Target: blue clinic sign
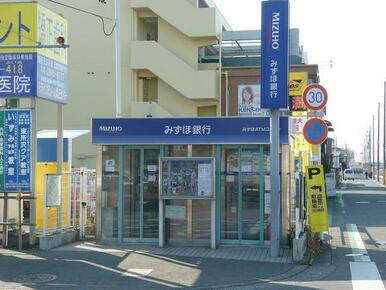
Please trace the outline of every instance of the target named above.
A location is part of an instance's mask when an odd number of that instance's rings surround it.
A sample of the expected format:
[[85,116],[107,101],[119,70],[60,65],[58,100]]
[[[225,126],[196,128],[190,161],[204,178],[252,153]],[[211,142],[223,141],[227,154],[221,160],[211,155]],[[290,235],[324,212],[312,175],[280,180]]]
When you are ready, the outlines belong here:
[[38,97],[52,101],[62,103],[67,103],[68,96],[67,87],[67,65],[61,63],[40,54],[34,53],[9,53],[7,54],[0,54],[0,97]]
[[37,95],[36,78],[37,71],[36,66],[37,57],[36,53],[11,53],[7,54],[0,54],[0,97],[33,97]]
[[288,0],[279,0],[275,1],[262,1],[262,33],[261,37],[262,45],[261,82],[261,108],[275,109],[280,108],[288,108],[288,76],[289,72],[288,68],[289,40],[289,4]]
[[31,190],[31,110],[1,110],[0,113],[0,191],[5,192],[30,192]]
[[[228,118],[134,118],[126,119],[122,118],[112,119],[92,119],[92,143],[96,145],[113,144],[270,144],[270,117],[230,117]],[[288,117],[281,117],[280,122],[280,142],[283,144],[288,143]]]

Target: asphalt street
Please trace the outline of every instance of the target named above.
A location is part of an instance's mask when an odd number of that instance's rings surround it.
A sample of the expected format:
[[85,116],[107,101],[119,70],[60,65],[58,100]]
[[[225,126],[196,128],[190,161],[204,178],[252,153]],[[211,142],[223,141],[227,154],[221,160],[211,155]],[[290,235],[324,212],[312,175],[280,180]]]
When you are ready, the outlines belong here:
[[326,250],[314,260],[312,266],[280,263],[266,263],[236,260],[190,257],[152,255],[144,251],[126,251],[119,247],[97,245],[80,247],[75,246],[48,251],[33,250],[20,252],[0,249],[0,289],[165,289],[180,288],[203,289],[338,289],[360,289],[383,290],[386,277],[386,188],[373,181],[367,180],[345,182],[335,198],[329,198],[330,233],[333,237],[331,248]]

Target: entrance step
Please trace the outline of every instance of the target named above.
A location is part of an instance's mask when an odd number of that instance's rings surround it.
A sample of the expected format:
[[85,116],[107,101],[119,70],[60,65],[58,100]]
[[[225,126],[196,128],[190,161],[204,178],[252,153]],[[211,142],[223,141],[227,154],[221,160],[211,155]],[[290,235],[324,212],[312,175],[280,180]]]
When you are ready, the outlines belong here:
[[285,263],[293,263],[292,254],[292,249],[281,249],[280,256],[275,258],[270,256],[269,252],[269,248],[264,247],[244,246],[221,246],[215,250],[208,247],[193,247],[173,246],[161,248],[154,245],[108,245],[86,242],[84,243],[77,243],[55,249],[58,251],[86,251],[107,252],[114,252],[118,251],[124,253],[136,252],[139,253],[143,252],[147,255],[162,256],[173,256],[196,257],[204,258],[227,259],[260,262]]

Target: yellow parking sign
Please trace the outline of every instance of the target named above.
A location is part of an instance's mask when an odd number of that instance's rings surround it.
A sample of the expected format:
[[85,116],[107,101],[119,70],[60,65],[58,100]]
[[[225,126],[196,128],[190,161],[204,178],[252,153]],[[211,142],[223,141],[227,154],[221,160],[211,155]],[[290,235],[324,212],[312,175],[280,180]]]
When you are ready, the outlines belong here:
[[324,174],[323,165],[318,165],[316,166],[307,166],[306,169],[307,192],[308,196],[308,208],[311,232],[321,232],[328,231],[328,213],[326,195]]

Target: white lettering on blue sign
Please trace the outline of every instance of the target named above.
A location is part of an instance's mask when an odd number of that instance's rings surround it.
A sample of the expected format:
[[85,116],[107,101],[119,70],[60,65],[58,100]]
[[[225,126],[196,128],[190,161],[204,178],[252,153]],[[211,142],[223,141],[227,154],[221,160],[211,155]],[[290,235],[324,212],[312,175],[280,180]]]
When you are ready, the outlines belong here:
[[242,132],[268,132],[270,131],[270,127],[268,126],[266,127],[244,127],[242,128]]
[[210,125],[202,125],[184,126],[178,125],[176,126],[164,126],[164,132],[163,130],[164,135],[211,135],[212,131],[212,126]]
[[271,37],[271,41],[272,41],[271,45],[274,50],[277,50],[280,46],[280,13],[278,12],[273,12],[272,15]]

